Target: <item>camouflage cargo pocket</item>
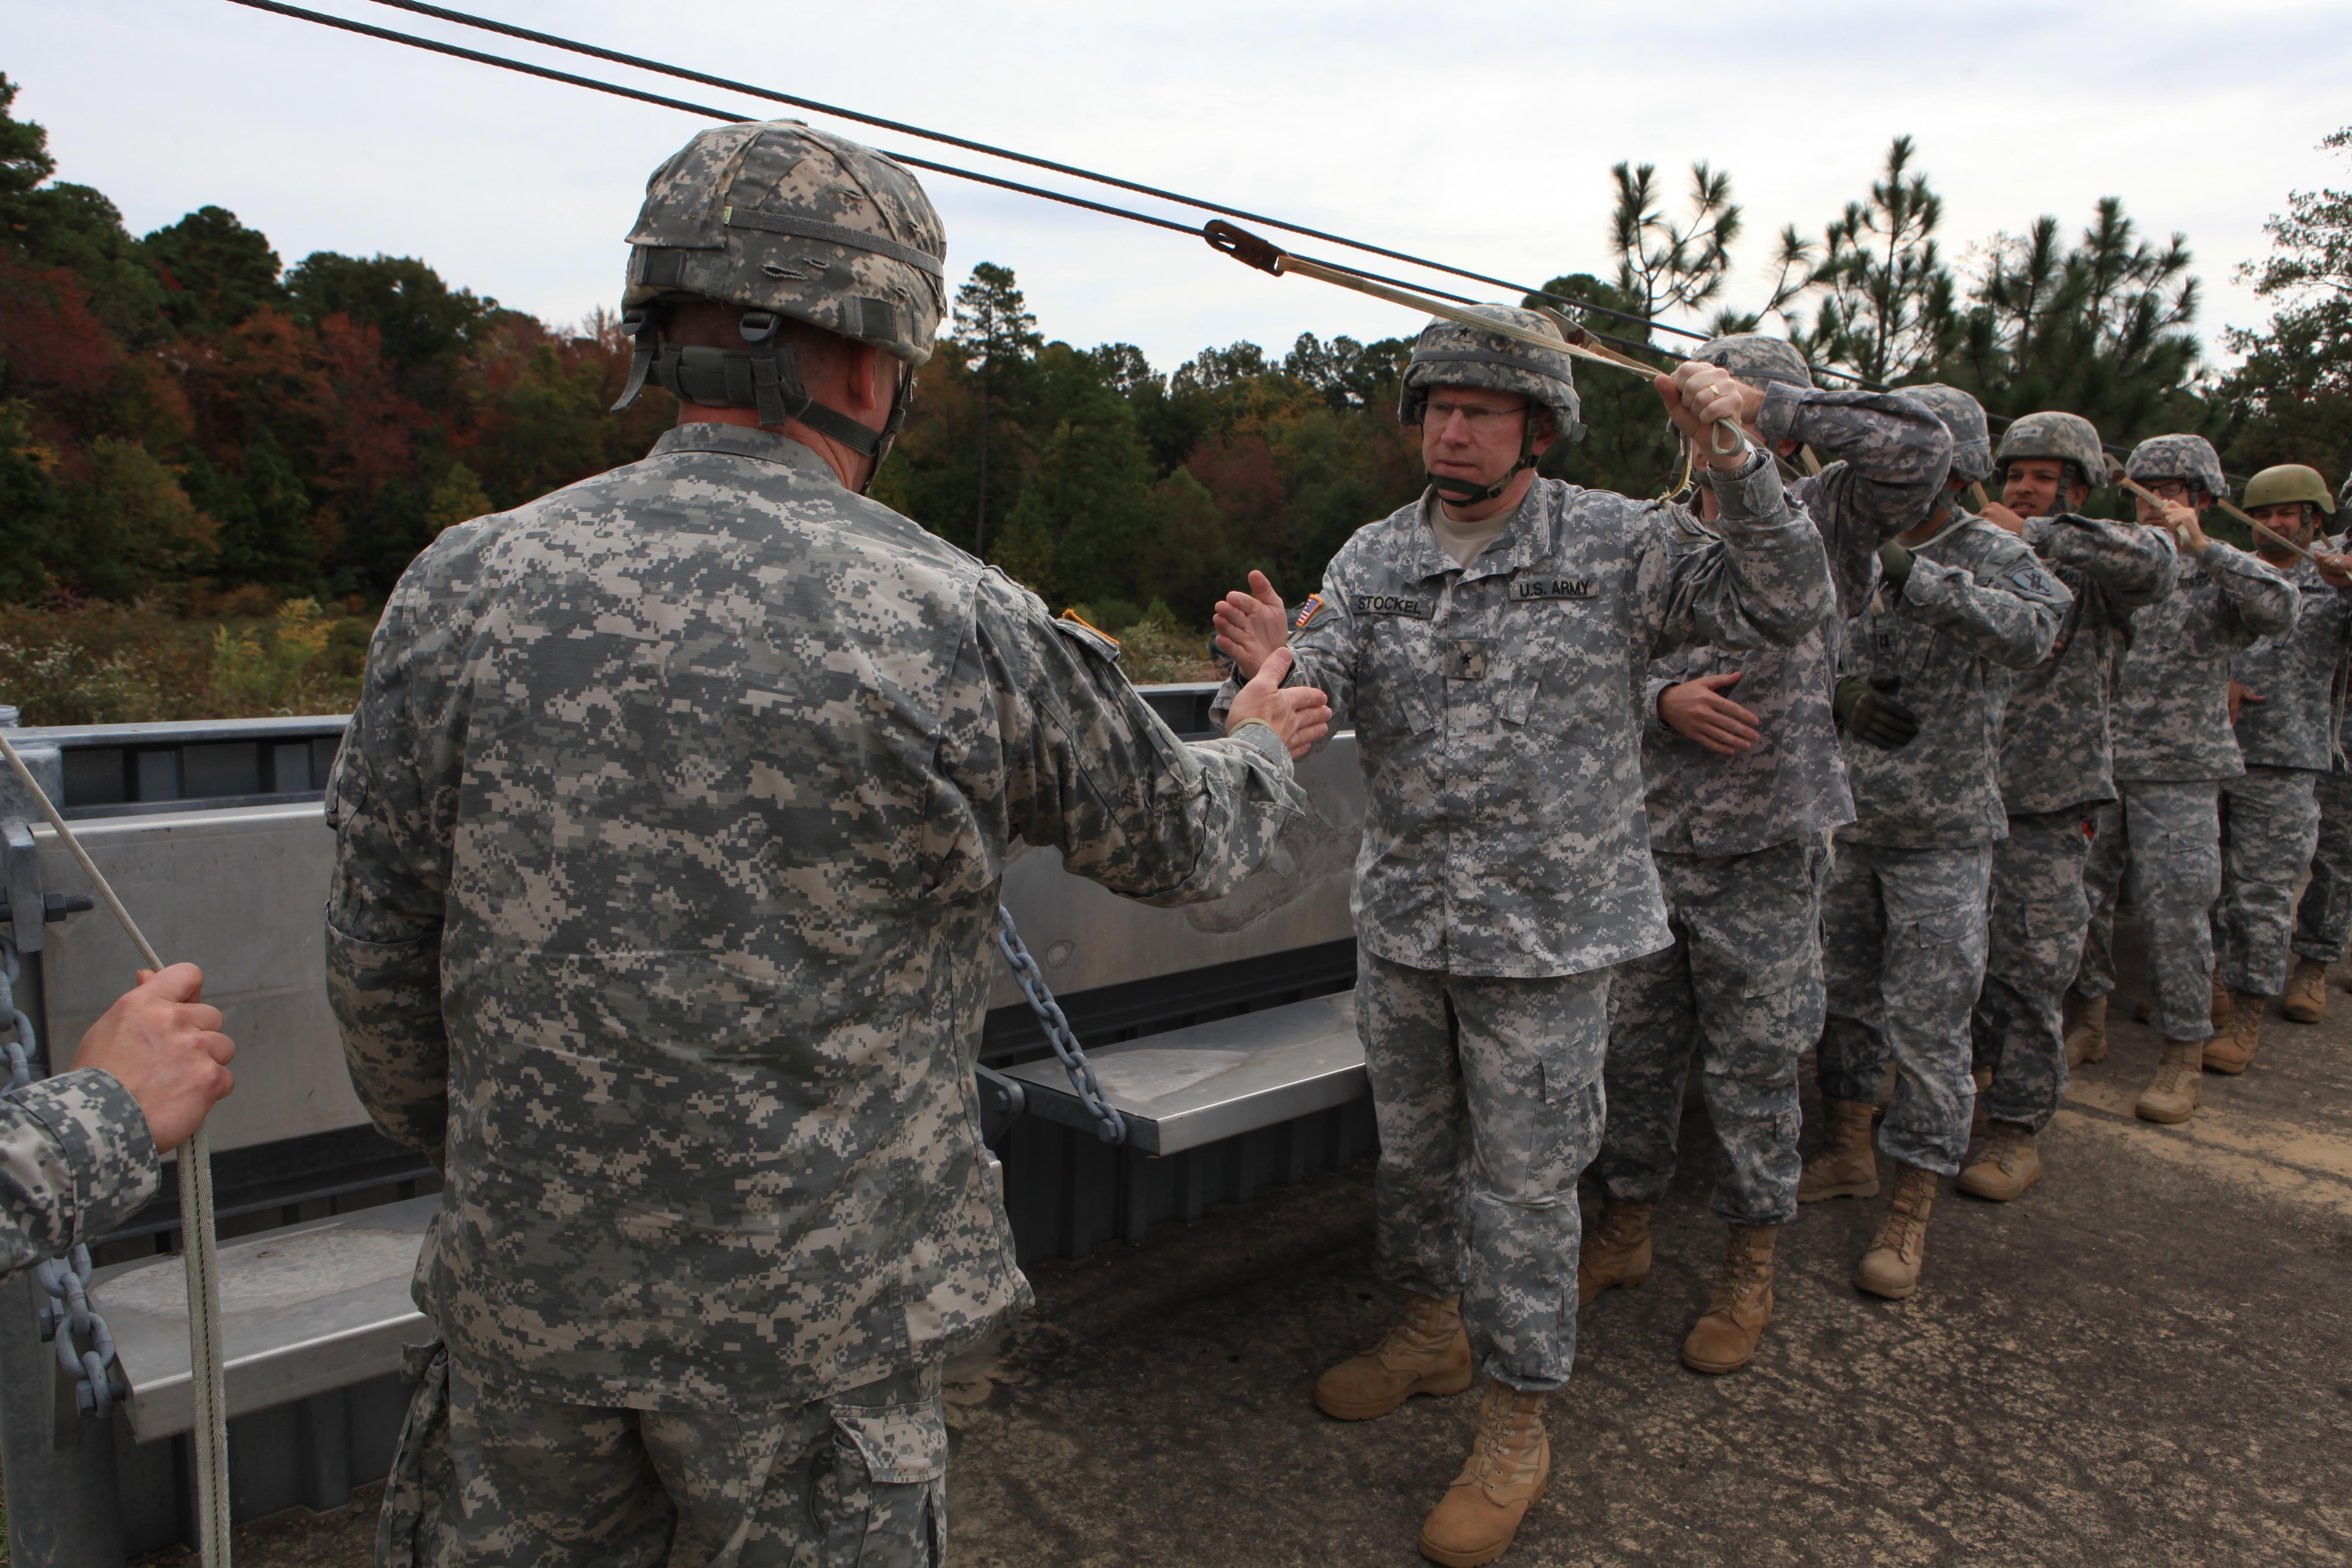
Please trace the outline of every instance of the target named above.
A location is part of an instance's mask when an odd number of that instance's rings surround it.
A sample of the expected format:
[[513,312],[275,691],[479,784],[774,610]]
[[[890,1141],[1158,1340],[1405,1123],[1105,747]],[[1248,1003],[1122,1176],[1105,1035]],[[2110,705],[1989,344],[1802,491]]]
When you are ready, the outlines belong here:
[[820,1479],[811,1496],[813,1520],[819,1527],[824,1568],[933,1568],[945,1561],[947,1439],[935,1370],[899,1374],[878,1386],[891,1394],[910,1393],[914,1396],[881,1404],[860,1403],[879,1390],[871,1384],[830,1404],[835,1442],[830,1473]]
[[404,1375],[416,1385],[398,1442],[380,1510],[375,1561],[379,1568],[417,1568],[431,1557],[425,1548],[450,1486],[451,1466],[449,1438],[448,1357],[441,1341],[404,1348]]

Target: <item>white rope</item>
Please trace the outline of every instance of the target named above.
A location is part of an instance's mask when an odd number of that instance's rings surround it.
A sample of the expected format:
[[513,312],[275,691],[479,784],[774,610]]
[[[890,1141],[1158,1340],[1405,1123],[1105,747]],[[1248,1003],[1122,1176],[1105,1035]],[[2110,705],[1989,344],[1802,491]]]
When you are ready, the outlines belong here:
[[[203,1568],[230,1568],[228,1470],[226,1456],[225,1367],[215,1260],[216,1242],[208,1134],[202,1123],[179,1150],[179,1190],[188,1310],[197,1480],[199,1545]],[[156,972],[166,966],[5,733],[0,731],[0,752],[91,884],[94,891],[131,941],[146,967]]]

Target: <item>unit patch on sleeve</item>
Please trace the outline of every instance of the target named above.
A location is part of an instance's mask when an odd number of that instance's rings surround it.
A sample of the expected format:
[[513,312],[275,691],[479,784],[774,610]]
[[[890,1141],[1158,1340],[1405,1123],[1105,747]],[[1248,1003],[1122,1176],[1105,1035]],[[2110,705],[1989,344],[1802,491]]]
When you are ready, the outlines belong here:
[[1531,575],[1516,577],[1510,583],[1509,596],[1514,603],[1539,600],[1588,600],[1595,594],[1595,580],[1590,576]]
[[1352,596],[1351,612],[1358,616],[1399,616],[1424,619],[1433,618],[1435,604],[1434,599],[1396,595],[1359,594]]
[[2058,585],[2048,574],[2033,564],[2029,563],[2017,566],[2007,574],[2007,579],[2022,592],[2042,597],[2054,597],[2059,590]]

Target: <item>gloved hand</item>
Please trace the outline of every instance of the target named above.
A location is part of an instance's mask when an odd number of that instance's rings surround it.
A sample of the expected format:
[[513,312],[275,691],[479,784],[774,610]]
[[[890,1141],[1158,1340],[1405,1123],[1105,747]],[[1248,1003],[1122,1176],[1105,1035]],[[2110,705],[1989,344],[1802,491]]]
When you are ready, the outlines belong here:
[[1883,542],[1878,552],[1885,587],[1890,595],[1899,595],[1912,570],[1913,554],[1898,539],[1889,538]]
[[1891,751],[1908,743],[1919,731],[1919,720],[1915,712],[1894,698],[1893,693],[1900,689],[1899,676],[1875,676],[1868,678],[1850,677],[1838,680],[1833,692],[1833,711],[1840,725],[1849,734],[1877,748]]

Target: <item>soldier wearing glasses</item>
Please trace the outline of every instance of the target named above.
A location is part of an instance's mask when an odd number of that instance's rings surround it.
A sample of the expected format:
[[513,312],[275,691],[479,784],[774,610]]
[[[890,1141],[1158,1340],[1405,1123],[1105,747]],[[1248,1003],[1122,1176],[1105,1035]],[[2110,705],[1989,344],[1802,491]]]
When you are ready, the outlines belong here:
[[[1574,1346],[1580,1219],[1575,1184],[1600,1143],[1611,968],[1672,941],[1643,829],[1641,704],[1650,659],[1686,643],[1751,648],[1793,646],[1830,611],[1832,595],[1820,537],[1759,450],[1713,451],[1713,422],[1740,413],[1742,390],[1726,370],[1691,363],[1654,383],[1672,421],[1704,451],[1721,516],[1703,532],[1685,512],[1536,476],[1536,457],[1577,426],[1570,357],[1441,319],[1422,331],[1404,378],[1400,419],[1420,427],[1430,487],[1420,499],[1354,534],[1294,617],[1262,573],[1216,609],[1221,640],[1244,678],[1287,645],[1297,661],[1290,681],[1322,689],[1339,725],[1355,725],[1370,804],[1352,897],[1360,955],[1356,1003],[1382,1141],[1376,1194],[1381,1272],[1405,1289],[1406,1317],[1374,1351],[1328,1370],[1316,1385],[1318,1405],[1340,1420],[1385,1415],[1414,1393],[1448,1394],[1483,1384],[1479,1434],[1465,1468],[1423,1526],[1420,1550],[1439,1563],[1485,1563],[1505,1549],[1549,1475],[1540,1405],[1568,1380]],[[1537,312],[1488,305],[1480,313],[1541,334],[1556,330]]]

